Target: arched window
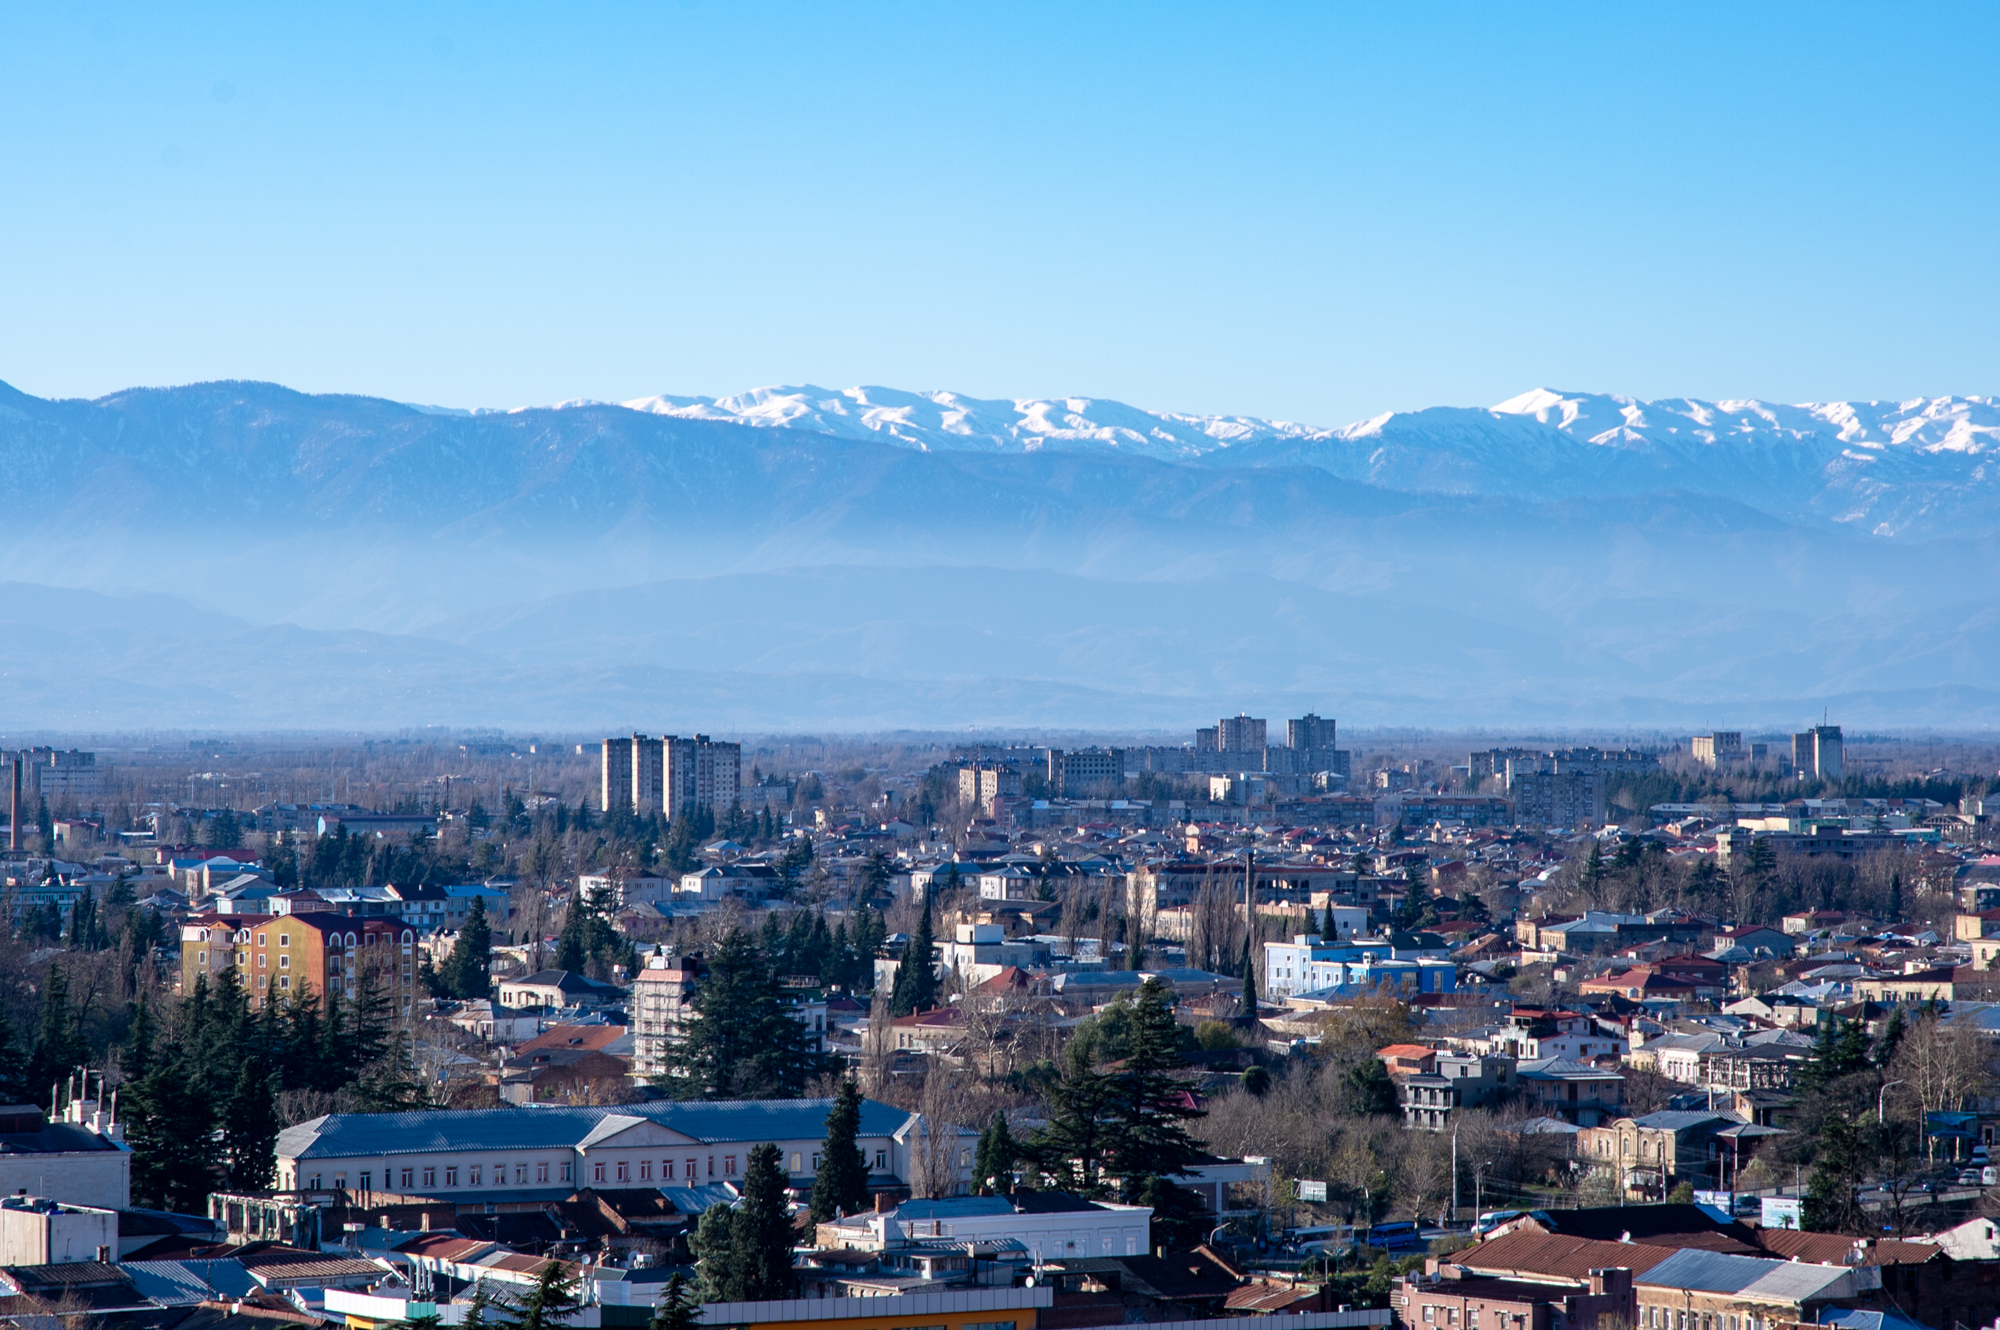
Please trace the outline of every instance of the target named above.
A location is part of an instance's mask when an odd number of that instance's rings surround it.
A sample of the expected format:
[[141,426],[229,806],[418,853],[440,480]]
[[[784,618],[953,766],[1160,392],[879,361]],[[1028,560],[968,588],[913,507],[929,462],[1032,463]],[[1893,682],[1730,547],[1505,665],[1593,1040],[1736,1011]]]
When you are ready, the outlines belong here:
[[345,946],[350,949],[354,948],[357,944],[357,939],[355,933],[348,933],[345,938]]
[[412,930],[404,930],[401,937],[402,943],[406,945],[414,943],[414,934]]

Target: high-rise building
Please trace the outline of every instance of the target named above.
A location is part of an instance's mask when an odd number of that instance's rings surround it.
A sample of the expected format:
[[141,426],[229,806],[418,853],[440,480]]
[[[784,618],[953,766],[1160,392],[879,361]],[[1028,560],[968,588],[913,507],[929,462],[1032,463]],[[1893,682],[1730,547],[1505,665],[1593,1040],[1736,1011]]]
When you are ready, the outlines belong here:
[[643,813],[658,811],[669,818],[698,809],[722,812],[738,802],[740,793],[740,744],[715,742],[707,736],[653,738],[636,733],[628,738],[606,738],[602,751],[601,788],[604,809],[624,808]]
[[708,736],[698,734],[690,738],[669,736],[662,741],[662,811],[670,818],[699,809],[722,813],[738,802],[740,787],[740,744],[712,741]]
[[1245,713],[1233,718],[1223,718],[1217,724],[1217,746],[1220,751],[1234,753],[1261,753],[1266,746],[1267,721],[1260,718],[1251,718]]
[[1309,713],[1303,717],[1286,721],[1286,746],[1293,749],[1313,751],[1334,749],[1336,745],[1336,722],[1331,719],[1323,719]]
[[1602,773],[1581,771],[1561,772],[1521,769],[1511,760],[1508,765],[1507,794],[1515,802],[1515,819],[1523,825],[1577,829],[1602,825],[1606,816],[1605,779]]
[[606,738],[601,745],[601,811],[607,812],[617,809],[633,808],[632,753],[636,742],[644,741],[642,736]]
[[1800,776],[1830,781],[1842,779],[1844,767],[1844,742],[1841,727],[1836,725],[1822,725],[1792,736],[1793,766]]

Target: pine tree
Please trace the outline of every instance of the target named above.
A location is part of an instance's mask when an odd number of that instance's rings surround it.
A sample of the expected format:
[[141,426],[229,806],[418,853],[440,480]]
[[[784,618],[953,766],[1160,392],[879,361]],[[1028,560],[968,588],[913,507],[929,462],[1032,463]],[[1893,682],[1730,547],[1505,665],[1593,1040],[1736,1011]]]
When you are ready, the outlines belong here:
[[35,1102],[36,1094],[29,1079],[27,1058],[19,1046],[17,1033],[4,1004],[0,1004],[0,1102],[13,1104]]
[[580,1303],[576,1290],[576,1282],[568,1273],[563,1262],[551,1259],[539,1270],[536,1282],[520,1300],[514,1321],[520,1330],[552,1330],[565,1324],[575,1315]]
[[704,1303],[729,1301],[731,1270],[733,1262],[734,1226],[733,1214],[727,1203],[717,1202],[703,1212],[690,1243],[697,1260],[698,1290],[699,1300]]
[[810,1215],[815,1225],[836,1218],[838,1214],[859,1212],[868,1197],[868,1177],[865,1156],[856,1143],[861,1121],[862,1098],[855,1080],[843,1080],[826,1124],[826,1134],[811,1194]]
[[1888,900],[1889,923],[1899,923],[1903,921],[1904,899],[1900,871],[1892,872],[1892,878]]
[[895,1015],[904,1016],[931,1009],[936,1005],[937,983],[935,953],[931,911],[931,893],[926,893],[923,910],[916,933],[906,943],[892,995],[892,1010]]
[[648,1330],[697,1330],[701,1315],[701,1309],[684,1277],[676,1271],[668,1280],[658,1306],[648,1322]]
[[452,995],[461,999],[482,999],[491,996],[491,959],[492,937],[483,899],[475,895],[442,973],[443,982]]
[[974,1178],[976,1187],[1006,1191],[1021,1152],[1011,1133],[1004,1111],[996,1110],[991,1120],[979,1138],[975,1155]]
[[730,1301],[760,1301],[796,1297],[798,1282],[792,1264],[793,1232],[786,1205],[785,1187],[778,1146],[766,1143],[751,1148],[741,1189],[743,1201],[733,1217],[728,1286]]
[[51,1086],[65,1082],[75,1069],[87,1062],[88,1054],[78,1027],[77,1014],[70,1008],[68,976],[60,964],[51,964],[44,980],[40,1029],[28,1063],[28,1083],[37,1103]]
[[180,1212],[201,1212],[218,1179],[220,1163],[215,1135],[215,1105],[208,1091],[175,1065],[177,1058],[163,1057],[123,1101],[132,1108],[127,1135],[133,1150],[132,1177],[135,1202],[143,1206]]
[[1866,1147],[1861,1131],[1841,1113],[1828,1114],[1820,1136],[1820,1149],[1802,1207],[1801,1227],[1809,1231],[1863,1234],[1868,1221],[1860,1206],[1857,1192],[1866,1172]]
[[246,1063],[238,1076],[222,1120],[230,1186],[240,1190],[268,1190],[275,1174],[275,1149],[280,1126],[276,1100],[280,1084],[277,1077],[265,1071],[259,1062]]
[[585,971],[587,962],[584,921],[586,910],[579,892],[572,896],[559,937],[554,960],[554,969],[580,974]]
[[694,1012],[673,1052],[678,1071],[656,1079],[654,1083],[683,1099],[801,1098],[807,1085],[833,1063],[818,1052],[770,963],[742,930],[733,930],[712,953],[708,962],[709,974],[693,995]]

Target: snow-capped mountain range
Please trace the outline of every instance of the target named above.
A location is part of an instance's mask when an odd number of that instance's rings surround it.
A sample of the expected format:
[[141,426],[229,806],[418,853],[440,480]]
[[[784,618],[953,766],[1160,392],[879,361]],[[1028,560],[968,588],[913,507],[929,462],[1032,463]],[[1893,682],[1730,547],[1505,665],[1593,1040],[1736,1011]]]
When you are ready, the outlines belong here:
[[1489,409],[1430,408],[1328,429],[1278,421],[1151,412],[1101,399],[1010,401],[882,390],[769,389],[743,395],[468,412],[222,381],[53,401],[0,386],[0,558],[0,727],[484,724],[724,730],[979,725],[1182,726],[1236,708],[1404,725],[1794,724],[1830,705],[1857,725],[2000,725],[2000,409],[1990,397],[1786,407],[1534,391]]
[[1639,399],[1535,389],[1486,409],[1445,407],[1390,413],[1335,429],[1234,415],[1204,416],[1151,411],[1102,398],[979,399],[952,392],[789,386],[762,388],[728,397],[653,396],[620,403],[628,409],[684,418],[796,429],[930,450],[1008,452],[1105,450],[1200,466],[1312,465],[1350,479],[1406,491],[1560,497],[1681,490],[1735,497],[1789,518],[1838,522],[1883,536],[1984,528],[2000,498],[2000,398],[1970,397],[1783,405],[1754,400]]
[[1533,389],[1487,409],[1435,408],[1413,413],[1387,413],[1336,429],[1247,416],[1156,412],[1101,398],[979,399],[948,391],[917,392],[872,386],[833,390],[808,385],[760,388],[727,397],[657,395],[618,404],[654,414],[800,429],[852,438],[874,438],[924,449],[1027,451],[1048,447],[1111,448],[1166,460],[1187,461],[1235,447],[1280,441],[1358,443],[1394,435],[1410,422],[1440,423],[1454,415],[1473,421],[1530,420],[1594,447],[1639,451],[1785,440],[1824,453],[1854,450],[1863,458],[1894,448],[1929,453],[1987,454],[2000,448],[2000,399],[1985,397],[1921,398],[1896,402],[1847,402],[1783,405],[1754,400],[1708,402],[1687,398],[1646,402],[1621,396]]

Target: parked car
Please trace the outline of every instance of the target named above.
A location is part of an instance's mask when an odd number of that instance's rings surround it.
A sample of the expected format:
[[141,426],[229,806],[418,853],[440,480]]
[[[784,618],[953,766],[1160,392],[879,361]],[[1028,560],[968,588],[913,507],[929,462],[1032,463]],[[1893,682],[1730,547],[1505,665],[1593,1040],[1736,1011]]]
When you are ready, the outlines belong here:
[[2000,1186],[2000,1166],[1989,1165],[1980,1169],[1980,1185],[1985,1186]]
[[1473,1233],[1477,1236],[1483,1237],[1502,1224],[1520,1216],[1524,1212],[1517,1210],[1497,1210],[1481,1214],[1473,1226]]
[[1981,1185],[1981,1171],[1977,1169],[1966,1169],[1960,1171],[1957,1176],[1957,1184],[1963,1186],[1976,1186]]

